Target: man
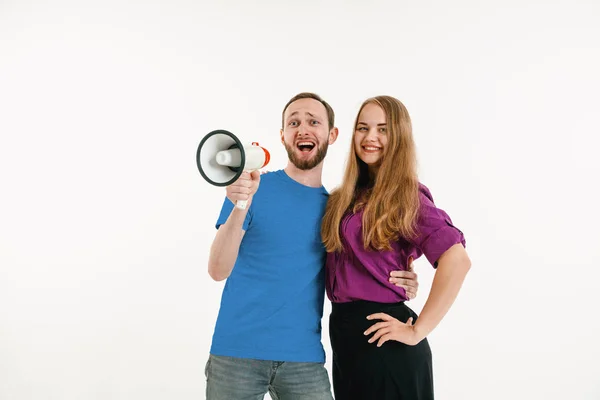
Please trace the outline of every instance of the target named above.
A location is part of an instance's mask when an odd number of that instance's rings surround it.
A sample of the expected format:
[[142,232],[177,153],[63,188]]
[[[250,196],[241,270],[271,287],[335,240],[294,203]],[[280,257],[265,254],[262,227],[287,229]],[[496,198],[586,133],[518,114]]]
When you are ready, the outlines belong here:
[[[323,312],[325,251],[321,241],[320,227],[328,196],[321,182],[323,163],[328,147],[338,138],[338,130],[334,125],[334,113],[331,107],[316,94],[302,93],[292,98],[284,108],[280,136],[289,158],[286,168],[260,176],[260,172],[246,173],[226,189],[227,195],[216,224],[218,230],[211,248],[208,271],[211,277],[218,281],[228,278],[223,293],[206,372],[208,400],[229,400],[262,399],[267,392],[276,400],[332,400],[329,377],[324,366],[325,354],[321,341],[321,321]],[[414,296],[416,289],[416,276],[413,272],[394,271],[391,281],[403,287]],[[245,210],[233,206],[239,200],[248,200]]]

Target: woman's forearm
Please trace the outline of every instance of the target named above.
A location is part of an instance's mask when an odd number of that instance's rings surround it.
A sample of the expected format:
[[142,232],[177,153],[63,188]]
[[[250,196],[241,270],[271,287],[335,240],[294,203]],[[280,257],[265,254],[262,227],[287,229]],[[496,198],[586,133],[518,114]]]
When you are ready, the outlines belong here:
[[458,294],[471,265],[470,260],[464,248],[461,244],[456,244],[448,250],[440,257],[429,296],[414,326],[417,342],[428,336],[431,331],[437,326],[446,314],[455,300]]

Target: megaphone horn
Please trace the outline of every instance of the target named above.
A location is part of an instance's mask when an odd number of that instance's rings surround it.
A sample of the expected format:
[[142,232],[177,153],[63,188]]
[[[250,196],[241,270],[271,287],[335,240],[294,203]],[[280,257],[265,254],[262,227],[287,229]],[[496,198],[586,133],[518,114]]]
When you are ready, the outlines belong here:
[[[198,147],[196,155],[197,166],[202,177],[209,183],[215,186],[227,186],[235,182],[241,175],[245,171],[250,172],[261,168],[267,165],[270,160],[270,155],[268,151],[255,142],[250,145],[244,146],[236,136],[230,132],[225,130],[216,130],[209,133],[203,138]],[[240,200],[235,203],[238,208],[245,209],[248,201]]]

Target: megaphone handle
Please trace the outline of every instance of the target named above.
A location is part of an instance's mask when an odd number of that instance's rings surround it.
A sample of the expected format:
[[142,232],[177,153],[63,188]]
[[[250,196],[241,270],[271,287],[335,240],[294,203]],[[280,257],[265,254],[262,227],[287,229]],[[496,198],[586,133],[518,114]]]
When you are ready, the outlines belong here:
[[[236,207],[243,210],[244,209],[246,209],[247,204],[247,200],[237,200],[236,203]],[[251,173],[255,170],[248,170],[245,172]]]

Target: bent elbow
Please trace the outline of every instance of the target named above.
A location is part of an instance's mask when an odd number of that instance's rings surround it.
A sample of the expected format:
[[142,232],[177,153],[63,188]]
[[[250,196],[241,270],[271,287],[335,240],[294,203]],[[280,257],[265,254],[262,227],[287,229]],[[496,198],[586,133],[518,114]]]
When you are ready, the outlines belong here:
[[215,281],[219,282],[224,280],[228,278],[229,274],[222,272],[223,267],[222,269],[217,265],[214,264],[216,263],[209,263],[208,272],[209,276]]
[[470,257],[465,253],[462,258],[461,263],[465,272],[467,272],[471,269],[472,263]]
[[224,280],[228,278],[228,276],[224,274],[218,273],[214,271],[210,271],[209,269],[209,275],[214,281],[219,282]]

